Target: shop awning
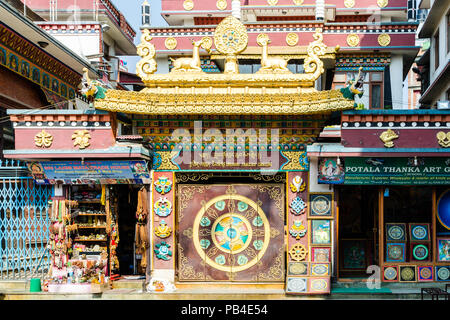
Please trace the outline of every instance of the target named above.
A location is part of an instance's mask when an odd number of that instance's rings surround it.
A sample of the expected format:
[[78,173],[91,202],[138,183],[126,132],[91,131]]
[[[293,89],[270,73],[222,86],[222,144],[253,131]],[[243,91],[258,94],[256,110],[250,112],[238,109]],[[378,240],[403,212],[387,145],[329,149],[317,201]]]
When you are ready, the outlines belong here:
[[416,156],[439,157],[450,157],[450,149],[436,148],[395,148],[391,149],[383,148],[363,148],[345,147],[336,143],[317,143],[312,145],[307,146],[307,151],[308,157],[385,157],[412,157]]
[[146,161],[140,160],[93,160],[77,161],[36,161],[28,162],[27,165],[34,179],[37,184],[47,184],[51,185],[58,184],[148,184],[151,180],[150,174]]

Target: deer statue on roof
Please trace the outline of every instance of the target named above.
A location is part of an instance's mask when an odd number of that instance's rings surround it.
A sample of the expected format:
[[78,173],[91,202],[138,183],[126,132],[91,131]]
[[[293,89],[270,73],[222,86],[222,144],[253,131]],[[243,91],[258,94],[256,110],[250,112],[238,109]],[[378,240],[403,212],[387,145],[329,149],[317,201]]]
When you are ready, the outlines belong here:
[[201,65],[200,57],[199,53],[199,49],[202,44],[203,40],[193,41],[192,39],[192,42],[193,46],[194,44],[192,57],[186,58],[188,57],[177,58],[179,59],[175,59],[169,58],[172,60],[173,64],[173,68],[170,72],[182,72],[193,71],[202,72]]
[[268,37],[264,39],[259,40],[258,42],[262,47],[261,68],[256,72],[259,73],[274,72],[291,73],[289,69],[287,67],[288,61],[282,58],[269,58],[268,53],[268,46],[271,41]]

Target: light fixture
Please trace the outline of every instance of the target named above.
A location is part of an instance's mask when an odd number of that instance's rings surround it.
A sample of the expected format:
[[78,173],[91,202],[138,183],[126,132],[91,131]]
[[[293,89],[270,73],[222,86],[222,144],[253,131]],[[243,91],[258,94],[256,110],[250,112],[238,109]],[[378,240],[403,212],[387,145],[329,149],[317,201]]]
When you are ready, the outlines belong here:
[[418,165],[418,161],[416,155],[414,158],[414,166],[417,166]]
[[337,158],[337,165],[341,165],[341,161],[339,155]]
[[48,42],[44,41],[39,41],[37,42],[38,44],[41,48],[46,48],[49,44]]

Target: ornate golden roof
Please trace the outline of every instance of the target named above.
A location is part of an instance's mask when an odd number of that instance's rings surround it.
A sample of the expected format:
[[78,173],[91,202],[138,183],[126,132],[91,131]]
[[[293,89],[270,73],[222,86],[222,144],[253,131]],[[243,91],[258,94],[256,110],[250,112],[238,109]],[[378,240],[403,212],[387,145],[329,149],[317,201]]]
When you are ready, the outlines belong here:
[[257,42],[262,47],[261,64],[260,70],[253,74],[239,74],[237,56],[247,48],[248,38],[245,26],[236,18],[229,16],[222,21],[215,30],[214,39],[215,49],[226,59],[224,73],[206,73],[201,70],[199,52],[200,46],[210,52],[212,41],[208,36],[193,43],[194,48],[192,57],[173,59],[173,69],[167,74],[155,74],[157,67],[154,47],[148,30],[144,30],[138,48],[138,53],[142,58],[137,65],[136,70],[146,87],[139,92],[116,90],[107,90],[102,98],[95,100],[95,108],[115,112],[150,114],[209,114],[226,115],[249,114],[300,114],[323,113],[353,108],[354,101],[346,99],[339,90],[321,91],[314,90],[314,84],[324,71],[322,58],[339,48],[330,51],[323,42],[322,30],[318,28],[313,36],[315,40],[309,44],[304,61],[304,74],[294,74],[287,69],[287,62],[284,58],[268,56],[268,47],[270,40],[267,35],[261,35]]

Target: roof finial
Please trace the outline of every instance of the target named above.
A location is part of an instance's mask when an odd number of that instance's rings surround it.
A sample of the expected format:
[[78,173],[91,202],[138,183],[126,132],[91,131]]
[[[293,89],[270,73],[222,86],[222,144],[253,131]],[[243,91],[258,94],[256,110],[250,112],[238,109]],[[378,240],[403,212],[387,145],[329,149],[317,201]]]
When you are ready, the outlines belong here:
[[232,15],[236,18],[240,20],[241,18],[241,4],[240,0],[232,0]]

